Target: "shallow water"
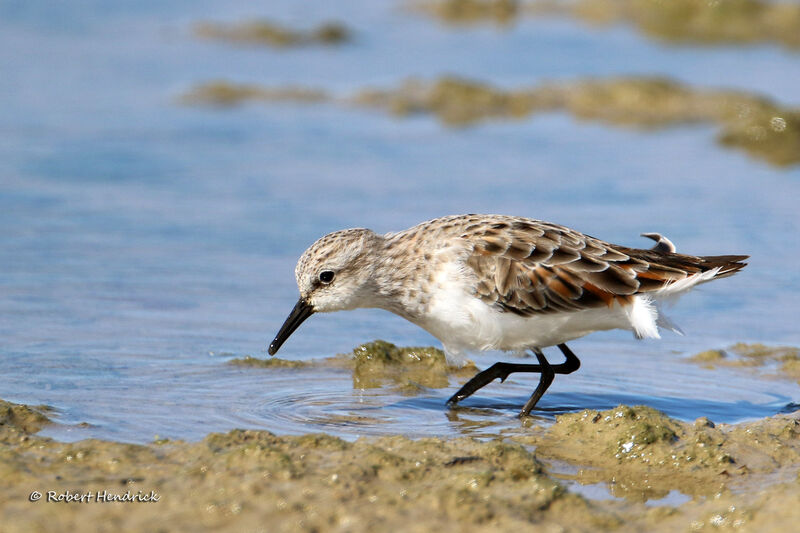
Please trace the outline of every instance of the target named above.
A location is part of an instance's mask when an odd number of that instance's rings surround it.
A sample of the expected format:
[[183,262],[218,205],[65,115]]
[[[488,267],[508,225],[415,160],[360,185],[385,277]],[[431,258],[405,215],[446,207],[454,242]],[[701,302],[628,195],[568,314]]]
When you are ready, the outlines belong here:
[[[800,105],[800,56],[774,46],[695,48],[658,45],[625,28],[594,30],[566,21],[530,20],[503,32],[489,27],[454,31],[404,11],[395,2],[273,3],[259,11],[246,2],[119,2],[111,10],[86,0],[64,8],[60,3],[0,5],[0,242],[0,399],[55,406],[60,424],[45,433],[64,440],[98,437],[140,442],[159,437],[192,439],[238,426],[284,433],[327,432],[351,438],[368,434],[489,436],[523,430],[515,414],[535,384],[528,375],[489,386],[453,412],[443,406],[458,384],[410,397],[386,389],[354,390],[349,371],[335,368],[263,369],[232,367],[226,361],[248,354],[260,356],[297,298],[292,269],[297,256],[321,234],[344,227],[365,226],[381,232],[401,229],[437,215],[466,212],[499,212],[552,220],[623,245],[650,246],[638,233],[662,231],[688,254],[747,253],[754,257],[744,273],[706,286],[684,298],[669,314],[687,334],[639,343],[624,332],[594,334],[571,345],[584,364],[578,374],[558,378],[541,403],[544,423],[557,411],[644,403],[686,420],[707,416],[716,422],[732,422],[772,415],[800,397],[796,382],[764,379],[737,369],[706,370],[680,361],[685,355],[742,341],[798,345],[798,291],[800,168],[777,169],[714,144],[712,128],[689,126],[645,133],[581,123],[559,113],[450,131],[431,118],[394,119],[377,113],[328,106],[272,105],[210,111],[176,105],[175,98],[193,83],[219,78],[275,85],[294,83],[345,93],[371,85],[393,86],[408,76],[432,77],[452,73],[511,87],[543,80],[626,74],[661,74],[695,85],[752,90],[788,104]],[[283,347],[279,356],[290,359],[324,358],[378,337],[403,345],[439,345],[423,331],[381,310],[312,317]],[[285,51],[232,47],[194,39],[189,28],[199,20],[236,20],[261,15],[306,28],[330,17],[346,21],[356,32],[356,42],[334,49],[312,47]],[[482,368],[499,358],[491,354],[474,358]]]

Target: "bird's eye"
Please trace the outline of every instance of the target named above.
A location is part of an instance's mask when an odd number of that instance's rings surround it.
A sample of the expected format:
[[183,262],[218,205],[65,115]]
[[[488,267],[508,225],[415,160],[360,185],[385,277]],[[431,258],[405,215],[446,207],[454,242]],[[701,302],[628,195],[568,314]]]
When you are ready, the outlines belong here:
[[320,282],[325,283],[323,284],[328,284],[332,282],[334,278],[334,272],[329,270],[325,270],[325,271],[320,272],[319,277]]

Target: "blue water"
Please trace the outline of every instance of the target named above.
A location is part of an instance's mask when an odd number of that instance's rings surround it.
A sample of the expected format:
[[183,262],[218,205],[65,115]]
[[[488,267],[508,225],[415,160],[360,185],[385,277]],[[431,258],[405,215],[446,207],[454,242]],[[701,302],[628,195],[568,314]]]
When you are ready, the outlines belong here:
[[[680,361],[689,354],[742,341],[800,345],[798,292],[800,168],[777,169],[715,144],[713,127],[689,126],[645,133],[610,128],[554,114],[451,131],[427,116],[399,120],[379,113],[325,105],[255,105],[222,111],[183,107],[175,101],[192,84],[212,79],[319,87],[343,96],[366,86],[393,86],[410,76],[429,78],[451,73],[514,88],[544,80],[627,74],[659,74],[694,85],[747,89],[800,107],[800,55],[773,46],[700,48],[652,43],[627,28],[591,29],[563,20],[527,20],[504,32],[490,27],[453,30],[404,10],[401,3],[368,1],[251,3],[174,0],[155,2],[5,2],[0,5],[0,367],[0,399],[55,407],[58,424],[44,432],[65,441],[97,436],[141,443],[156,436],[197,440],[209,432],[244,427],[287,433],[325,431],[350,438],[364,434],[493,435],[525,430],[514,416],[534,385],[526,376],[488,387],[451,413],[442,404],[458,385],[408,398],[387,389],[354,390],[349,372],[343,369],[275,370],[233,368],[226,361],[249,354],[260,357],[297,298],[292,269],[299,254],[321,234],[353,225],[391,232],[443,214],[471,212],[507,213],[552,220],[623,245],[647,246],[641,231],[664,232],[687,254],[748,253],[754,257],[743,274],[708,285],[684,298],[670,313],[687,334],[639,343],[626,332],[597,333],[572,345],[584,363],[579,373],[558,379],[539,405],[550,412],[644,402],[685,420],[705,415],[720,423],[767,416],[800,397],[798,384],[737,370],[705,370]],[[357,311],[313,317],[281,348],[281,358],[310,359],[348,352],[359,343],[380,338],[404,345],[438,345],[427,333],[383,311]],[[339,47],[277,51],[196,40],[190,26],[200,20],[235,20],[261,15],[303,28],[331,18],[346,21],[357,32],[355,42]],[[476,356],[479,366],[489,365],[498,354]]]

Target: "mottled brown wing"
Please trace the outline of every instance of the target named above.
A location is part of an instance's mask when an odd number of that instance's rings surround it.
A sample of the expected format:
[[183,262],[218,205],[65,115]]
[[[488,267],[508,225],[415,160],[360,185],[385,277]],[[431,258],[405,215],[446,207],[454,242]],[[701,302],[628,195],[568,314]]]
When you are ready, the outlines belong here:
[[[525,219],[491,220],[468,227],[461,237],[472,245],[472,252],[465,264],[473,269],[478,279],[476,295],[491,305],[524,316],[540,313],[550,313],[630,303],[635,294],[656,290],[695,273],[743,259],[745,256],[696,257],[616,246],[559,225]],[[737,263],[728,271],[723,270],[722,275],[735,272],[745,264]]]

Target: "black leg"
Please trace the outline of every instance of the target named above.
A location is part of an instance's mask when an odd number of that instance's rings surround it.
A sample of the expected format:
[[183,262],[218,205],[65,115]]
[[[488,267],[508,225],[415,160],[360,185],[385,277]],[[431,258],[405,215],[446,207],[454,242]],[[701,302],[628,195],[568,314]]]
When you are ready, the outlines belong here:
[[568,345],[562,343],[558,345],[558,347],[565,357],[566,361],[560,365],[556,365],[552,367],[556,374],[569,374],[579,369],[581,364],[579,359],[575,355],[567,346]]
[[539,384],[531,396],[525,404],[522,409],[519,416],[522,417],[528,416],[530,412],[552,383],[555,373],[553,368],[546,359],[540,349],[534,347],[533,351],[537,358],[542,368]]
[[447,403],[454,404],[468,397],[481,388],[498,378],[504,382],[508,375],[515,372],[541,372],[541,366],[536,364],[528,364],[497,362],[490,367],[478,373],[459,389],[452,397],[448,399]]
[[[540,358],[541,351],[535,348],[534,353],[538,350],[537,358],[541,364],[528,364],[499,362],[477,374],[459,389],[446,403],[453,405],[468,397],[481,388],[498,378],[503,382],[511,373],[518,372],[543,373],[544,367],[541,363],[544,355]],[[547,368],[554,374],[569,374],[577,370],[580,366],[580,361],[565,344],[559,344],[558,347],[566,358],[565,362],[558,365],[551,365],[547,364]],[[547,389],[549,382],[540,395]],[[540,380],[540,387],[544,380]],[[535,405],[537,398],[531,406]],[[531,403],[530,399],[526,405]]]

